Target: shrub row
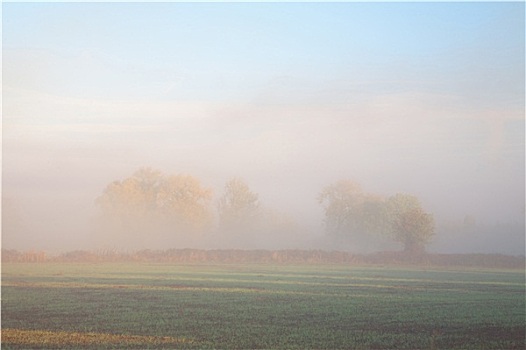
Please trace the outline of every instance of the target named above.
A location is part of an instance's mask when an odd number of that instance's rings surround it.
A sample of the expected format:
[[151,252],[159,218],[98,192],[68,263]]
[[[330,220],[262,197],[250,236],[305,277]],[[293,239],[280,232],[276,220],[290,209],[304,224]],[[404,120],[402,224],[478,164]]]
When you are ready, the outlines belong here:
[[96,251],[77,250],[68,252],[55,256],[51,256],[42,251],[32,251],[22,252],[14,250],[2,250],[2,262],[16,262],[33,263],[56,262],[144,262],[171,263],[271,263],[284,264],[339,264],[362,265],[421,265],[425,266],[506,268],[525,269],[525,257],[496,254],[426,254],[410,255],[403,252],[379,252],[365,255],[338,251],[308,250],[240,250],[235,249],[213,250],[191,249],[169,249],[167,250],[142,250],[134,252]]

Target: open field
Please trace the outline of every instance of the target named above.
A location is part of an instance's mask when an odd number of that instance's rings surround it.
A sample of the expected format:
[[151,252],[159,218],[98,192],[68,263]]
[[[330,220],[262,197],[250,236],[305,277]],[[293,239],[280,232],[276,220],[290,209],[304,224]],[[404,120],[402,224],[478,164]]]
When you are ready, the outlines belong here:
[[353,267],[342,265],[306,265],[302,266],[258,264],[184,265],[141,263],[54,263],[32,264],[8,263],[2,265],[2,349],[53,348],[140,348],[333,348],[384,349],[388,348],[423,349],[445,348],[480,349],[523,349],[525,345],[525,289],[524,270],[427,270],[412,268]]

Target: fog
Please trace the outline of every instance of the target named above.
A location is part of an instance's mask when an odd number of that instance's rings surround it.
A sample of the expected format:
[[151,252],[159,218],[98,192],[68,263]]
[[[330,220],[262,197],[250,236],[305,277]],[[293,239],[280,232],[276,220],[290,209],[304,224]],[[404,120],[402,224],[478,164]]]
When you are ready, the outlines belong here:
[[[323,208],[316,199],[323,188],[341,179],[356,181],[367,191],[385,197],[404,192],[418,197],[424,209],[435,217],[436,235],[427,247],[430,252],[525,254],[524,3],[493,4],[357,4],[3,4],[2,248],[59,252],[78,249],[142,249],[195,248],[394,250],[402,248],[388,239],[342,245],[331,242],[325,233]],[[213,217],[209,228],[195,235],[158,223],[141,233],[112,232],[100,227],[100,208],[94,203],[111,182],[124,180],[143,167],[151,167],[167,175],[184,174],[192,176],[213,193],[207,205]],[[236,239],[218,229],[217,204],[227,181],[239,176],[259,198],[261,208],[287,220],[292,226],[268,226],[268,220]]]

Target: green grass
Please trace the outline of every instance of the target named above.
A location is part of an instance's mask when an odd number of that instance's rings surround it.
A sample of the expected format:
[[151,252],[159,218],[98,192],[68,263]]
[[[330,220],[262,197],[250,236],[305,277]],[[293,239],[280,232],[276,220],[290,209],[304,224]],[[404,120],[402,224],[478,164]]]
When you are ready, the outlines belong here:
[[93,264],[2,264],[2,348],[17,348],[223,348],[228,349],[281,348],[434,349],[523,349],[525,345],[525,284],[523,271],[438,270],[362,268],[342,266],[206,265],[129,264],[117,263]]

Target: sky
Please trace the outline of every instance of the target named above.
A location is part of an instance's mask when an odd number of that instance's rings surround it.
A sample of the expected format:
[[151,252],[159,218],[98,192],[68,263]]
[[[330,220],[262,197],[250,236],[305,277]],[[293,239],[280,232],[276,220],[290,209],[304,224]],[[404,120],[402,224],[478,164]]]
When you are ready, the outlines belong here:
[[[315,199],[322,188],[340,179],[353,179],[368,191],[387,196],[399,192],[415,194],[440,224],[461,221],[468,215],[488,225],[499,222],[524,224],[525,134],[524,120],[525,66],[525,3],[348,3],[2,3],[2,196],[15,210],[26,228],[15,234],[2,234],[3,247],[51,247],[60,242],[70,249],[89,244],[89,223],[95,210],[94,201],[109,182],[127,177],[140,167],[150,166],[164,172],[192,174],[220,195],[225,182],[232,177],[242,177],[267,205],[290,214],[322,235],[323,210]],[[524,235],[501,249],[524,250]],[[488,242],[498,241],[497,232]]]

